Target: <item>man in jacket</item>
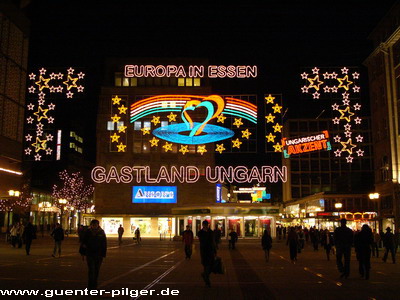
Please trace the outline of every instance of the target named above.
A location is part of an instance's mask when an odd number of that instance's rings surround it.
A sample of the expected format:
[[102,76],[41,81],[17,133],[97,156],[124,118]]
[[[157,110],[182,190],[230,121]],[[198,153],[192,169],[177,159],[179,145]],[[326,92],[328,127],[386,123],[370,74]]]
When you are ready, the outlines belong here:
[[211,285],[210,281],[209,276],[212,270],[212,267],[214,263],[216,255],[216,248],[215,243],[214,232],[209,228],[209,224],[207,220],[202,221],[202,229],[198,233],[200,244],[200,248],[201,262],[204,268],[204,272],[201,274],[207,286],[210,287]]
[[[350,267],[351,247],[353,243],[353,231],[345,225],[347,223],[346,219],[340,219],[341,226],[335,229],[334,235],[334,239],[336,248],[336,261],[338,269],[341,274],[340,278],[348,278],[350,271]],[[342,258],[344,255],[344,264],[343,266]]]
[[383,244],[385,248],[385,251],[384,256],[382,260],[385,262],[386,262],[388,255],[389,251],[391,253],[392,259],[393,264],[395,264],[395,241],[393,233],[391,233],[391,228],[389,227],[387,227],[386,232],[384,235],[383,240]]
[[64,231],[60,224],[58,223],[57,223],[51,234],[55,242],[55,244],[53,252],[52,257],[56,257],[55,256],[58,251],[58,255],[60,258],[61,254],[61,244],[64,239]]
[[33,226],[31,222],[29,222],[25,227],[23,233],[23,239],[25,244],[26,254],[29,255],[30,255],[30,251],[31,245],[33,239],[36,239],[36,230],[34,226]]
[[88,269],[88,289],[97,289],[97,284],[100,267],[104,258],[106,257],[107,245],[107,241],[105,233],[103,229],[99,225],[99,221],[95,219],[91,221],[90,226],[84,233],[82,238],[81,249],[81,254],[87,257],[86,258]]
[[186,227],[186,229],[183,233],[183,242],[185,246],[185,249],[186,259],[190,259],[192,254],[193,237],[193,233],[188,224]]

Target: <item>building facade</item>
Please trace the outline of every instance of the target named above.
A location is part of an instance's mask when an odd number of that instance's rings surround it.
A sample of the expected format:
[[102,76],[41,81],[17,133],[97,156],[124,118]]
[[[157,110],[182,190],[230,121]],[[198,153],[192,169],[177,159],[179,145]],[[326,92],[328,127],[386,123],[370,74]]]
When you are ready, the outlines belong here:
[[389,227],[398,229],[400,225],[400,191],[399,187],[400,165],[399,148],[400,144],[399,135],[399,109],[398,105],[400,97],[400,4],[396,3],[369,36],[374,45],[374,49],[364,63],[368,68],[371,105],[372,129],[373,135],[375,183],[375,192],[379,194],[378,203],[379,203],[380,223],[381,228]]

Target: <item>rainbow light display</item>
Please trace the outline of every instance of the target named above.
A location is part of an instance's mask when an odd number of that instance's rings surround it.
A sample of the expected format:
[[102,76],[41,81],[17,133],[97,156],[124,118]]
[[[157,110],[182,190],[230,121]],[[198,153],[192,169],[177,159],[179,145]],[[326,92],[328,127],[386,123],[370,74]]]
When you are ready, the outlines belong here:
[[[332,101],[330,104],[332,112],[335,116],[332,120],[333,124],[337,126],[340,132],[333,137],[336,149],[334,152],[337,158],[345,158],[347,163],[352,163],[354,158],[364,156],[364,150],[360,149],[364,138],[361,134],[354,136],[355,129],[360,129],[362,120],[358,115],[361,109],[361,104],[359,104],[360,90],[360,86],[359,79],[360,75],[357,68],[349,68],[345,67],[341,68],[325,69],[315,67],[308,72],[303,72],[300,76],[304,83],[301,89],[302,93],[312,96],[312,99],[328,99]],[[347,154],[347,156],[342,156],[342,154]]]

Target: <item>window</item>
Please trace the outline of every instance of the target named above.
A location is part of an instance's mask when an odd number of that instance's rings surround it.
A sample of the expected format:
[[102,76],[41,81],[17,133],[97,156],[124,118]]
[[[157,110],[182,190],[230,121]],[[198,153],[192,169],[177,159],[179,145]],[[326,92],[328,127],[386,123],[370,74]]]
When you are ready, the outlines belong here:
[[123,126],[124,126],[124,122],[117,122],[117,129],[118,129]]
[[130,86],[137,86],[137,78],[130,78]]
[[115,73],[115,86],[122,86],[122,73]]
[[[194,84],[192,84],[196,87],[201,86],[201,79],[199,78],[194,78],[193,81],[194,79]],[[400,96],[400,93],[399,94]]]
[[114,122],[110,121],[108,121],[107,124],[107,130],[111,131],[114,130]]
[[143,127],[146,128],[151,128],[151,122],[149,121],[144,121],[143,123]]
[[122,85],[125,87],[129,86],[129,82],[130,82],[129,78],[124,77],[122,80]]
[[169,126],[168,125],[168,121],[161,121],[161,127]]
[[178,86],[185,86],[185,78],[178,78]]
[[186,78],[185,82],[186,84],[186,86],[193,86],[193,78]]
[[134,130],[137,131],[137,130],[141,130],[141,122],[139,121],[135,121],[134,124]]

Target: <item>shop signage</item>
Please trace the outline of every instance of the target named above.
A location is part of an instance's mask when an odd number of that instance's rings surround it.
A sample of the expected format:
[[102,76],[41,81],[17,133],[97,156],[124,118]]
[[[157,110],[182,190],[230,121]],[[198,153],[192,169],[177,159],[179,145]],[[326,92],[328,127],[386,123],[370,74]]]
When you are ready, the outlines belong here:
[[[91,176],[92,180],[96,183],[130,183],[135,182],[139,183],[143,182],[156,184],[161,183],[173,183],[177,182],[184,183],[196,183],[200,178],[200,170],[195,166],[182,166],[178,167],[172,166],[168,168],[165,166],[160,167],[156,176],[152,176],[154,173],[149,166],[124,166],[120,168],[113,166],[108,170],[101,166],[97,166],[92,169]],[[230,167],[219,166],[213,167],[207,166],[205,172],[205,178],[208,182],[213,183],[229,182],[230,183],[249,183],[253,182],[262,183],[275,183],[279,181],[287,182],[287,168],[284,166],[280,167],[276,166],[263,166],[259,167],[255,166],[251,168],[243,166]]]
[[282,140],[282,145],[284,148],[283,152],[285,158],[289,158],[293,154],[298,154],[312,152],[320,150],[331,150],[331,145],[329,139],[329,134],[326,130],[321,133],[316,134],[304,137],[284,138]]
[[125,65],[124,72],[124,77],[183,77],[181,78],[190,77],[194,77],[201,78],[205,77],[212,78],[253,78],[257,77],[257,66],[241,65],[211,65],[207,66],[203,65],[191,65],[187,67],[180,65]]
[[216,185],[216,203],[221,203],[222,201],[222,184],[218,183]]
[[183,211],[177,210],[173,210],[173,213],[179,215],[192,215],[207,214],[211,213],[211,210],[209,209],[191,209],[187,210],[181,210]]
[[132,202],[135,203],[177,203],[177,186],[133,186],[133,191]]

